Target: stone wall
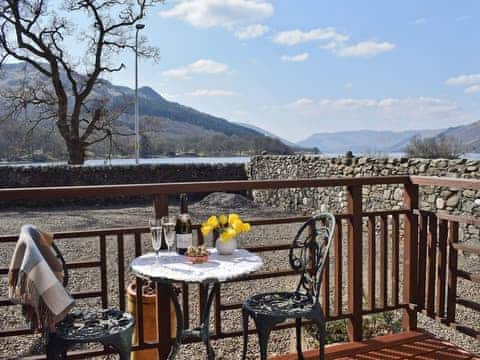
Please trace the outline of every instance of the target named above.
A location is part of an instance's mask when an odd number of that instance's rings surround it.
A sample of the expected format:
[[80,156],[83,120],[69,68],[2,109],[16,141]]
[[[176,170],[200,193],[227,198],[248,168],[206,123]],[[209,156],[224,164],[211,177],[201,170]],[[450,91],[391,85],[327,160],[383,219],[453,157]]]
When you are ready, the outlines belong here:
[[[180,164],[168,165],[164,164],[156,165],[146,165],[97,166],[0,166],[0,188],[62,186],[95,185],[130,184],[173,182],[206,181],[217,180],[246,180],[245,164]],[[38,205],[33,203],[21,202],[22,205]],[[123,201],[127,199],[116,199],[116,201]],[[97,203],[98,199],[93,201]]]
[[[452,160],[440,159],[427,159],[348,157],[330,158],[319,156],[301,156],[258,156],[251,159],[247,170],[249,178],[258,180],[263,179],[285,179],[327,177],[351,177],[405,175],[416,175],[443,176],[465,178],[480,178],[480,161],[461,159]],[[328,210],[339,212],[345,211],[346,201],[345,189],[341,187],[334,188],[304,189],[289,189],[273,191],[255,191],[253,195],[255,200],[269,206],[310,211],[311,209]],[[449,213],[476,216],[480,216],[480,191],[464,190],[436,187],[423,186],[420,191],[421,209],[436,211],[448,211]],[[403,185],[378,185],[363,187],[363,210],[378,210],[401,209],[403,199]],[[461,227],[461,236],[466,240],[479,238],[479,230],[473,226]]]

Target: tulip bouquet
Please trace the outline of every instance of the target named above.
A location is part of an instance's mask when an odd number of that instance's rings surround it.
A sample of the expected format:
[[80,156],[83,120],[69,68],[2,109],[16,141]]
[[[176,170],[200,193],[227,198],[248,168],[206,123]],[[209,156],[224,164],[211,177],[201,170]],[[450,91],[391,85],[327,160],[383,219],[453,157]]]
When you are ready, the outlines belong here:
[[250,231],[250,224],[242,221],[238,214],[233,213],[228,215],[223,214],[219,216],[211,216],[207,221],[202,224],[201,229],[202,234],[205,236],[213,231],[215,237],[217,237],[223,242],[227,242],[232,239],[236,236],[241,233]]

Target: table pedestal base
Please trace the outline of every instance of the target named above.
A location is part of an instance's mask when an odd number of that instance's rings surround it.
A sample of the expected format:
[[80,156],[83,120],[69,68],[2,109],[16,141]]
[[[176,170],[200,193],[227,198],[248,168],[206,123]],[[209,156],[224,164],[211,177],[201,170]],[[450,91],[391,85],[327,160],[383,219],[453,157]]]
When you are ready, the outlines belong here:
[[210,342],[210,332],[209,328],[210,312],[216,292],[219,291],[219,285],[218,281],[213,283],[200,284],[204,287],[204,291],[200,291],[200,304],[204,304],[203,309],[201,309],[201,317],[199,327],[191,329],[185,329],[183,313],[179,303],[178,298],[174,290],[172,285],[168,285],[168,293],[174,305],[177,323],[176,337],[173,342],[172,347],[167,359],[170,360],[174,360],[180,347],[187,339],[195,338],[200,339],[206,346],[208,360],[212,360],[215,358],[215,354]]

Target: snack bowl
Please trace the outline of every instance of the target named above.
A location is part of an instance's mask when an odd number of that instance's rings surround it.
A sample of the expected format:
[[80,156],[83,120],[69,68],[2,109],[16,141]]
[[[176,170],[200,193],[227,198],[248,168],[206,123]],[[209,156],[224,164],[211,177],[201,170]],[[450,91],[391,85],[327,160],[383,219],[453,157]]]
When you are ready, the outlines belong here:
[[208,255],[198,256],[191,256],[187,255],[187,259],[190,263],[195,264],[199,264],[204,263],[208,261]]

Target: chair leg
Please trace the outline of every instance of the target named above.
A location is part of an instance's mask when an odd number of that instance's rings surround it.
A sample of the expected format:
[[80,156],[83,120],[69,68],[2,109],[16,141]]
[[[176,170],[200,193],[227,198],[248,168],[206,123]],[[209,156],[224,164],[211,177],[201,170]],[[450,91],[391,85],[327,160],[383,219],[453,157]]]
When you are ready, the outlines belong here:
[[314,311],[312,315],[312,320],[316,323],[318,332],[317,335],[319,343],[319,358],[320,360],[324,360],[325,356],[325,345],[326,329],[325,320],[323,314],[323,312],[320,308],[318,311]]
[[279,320],[271,317],[258,316],[254,318],[258,337],[259,341],[260,353],[260,360],[267,360],[268,346],[268,342],[271,331],[276,324],[280,322],[284,321],[284,319]]
[[67,359],[66,352],[67,354],[67,345],[53,334],[50,334],[48,339],[46,353],[47,351],[47,360],[60,360]]
[[118,353],[121,360],[130,360],[133,326],[122,333],[108,340],[103,342],[104,345],[113,347]]
[[297,318],[295,319],[296,329],[296,341],[297,355],[299,360],[303,360],[302,343],[302,331],[301,327],[302,323],[302,319],[301,318]]
[[319,336],[319,358],[320,360],[324,360],[325,356],[325,338],[326,334],[325,321],[321,321],[323,322],[319,325],[319,330],[318,328],[319,333],[318,338]]
[[246,359],[248,343],[248,327],[249,315],[247,310],[243,309],[242,309],[243,329],[243,347],[242,360],[244,360]]

